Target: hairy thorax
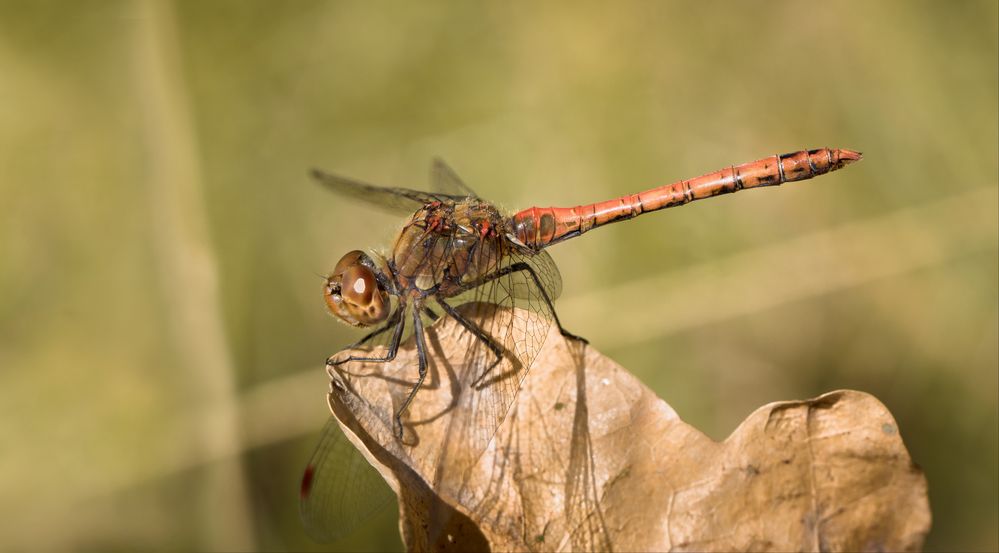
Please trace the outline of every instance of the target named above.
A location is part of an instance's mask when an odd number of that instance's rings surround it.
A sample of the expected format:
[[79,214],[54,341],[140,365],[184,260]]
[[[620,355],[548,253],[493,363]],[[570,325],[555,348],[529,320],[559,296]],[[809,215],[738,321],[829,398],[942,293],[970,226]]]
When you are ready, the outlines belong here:
[[467,199],[459,202],[439,201],[431,202],[415,213],[401,231],[392,254],[395,276],[402,289],[418,296],[435,289],[445,297],[458,294],[480,282],[482,278],[496,271],[505,253],[507,223],[493,206],[475,199]]

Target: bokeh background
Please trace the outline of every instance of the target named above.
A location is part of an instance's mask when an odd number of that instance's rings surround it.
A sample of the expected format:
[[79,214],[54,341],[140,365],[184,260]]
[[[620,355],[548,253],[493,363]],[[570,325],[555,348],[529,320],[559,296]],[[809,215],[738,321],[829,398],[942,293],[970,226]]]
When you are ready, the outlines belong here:
[[850,388],[872,393],[893,411],[912,456],[927,471],[934,521],[927,550],[999,549],[997,381],[999,197],[997,2],[750,3],[718,2],[536,4],[275,2],[4,2],[0,12],[0,549],[243,550],[400,549],[394,507],[381,512],[343,542],[317,546],[304,535],[297,514],[298,479],[327,417],[322,360],[358,336],[324,313],[319,279],[347,249],[386,246],[401,220],[322,191],[305,176],[313,165],[381,184],[424,187],[431,157],[442,156],[482,195],[507,209],[592,202],[785,151],[825,146],[861,149],[864,162],[816,181],[713,199],[603,229],[552,249],[566,284],[558,306],[565,325],[640,377],[688,421],[719,440],[762,404]]

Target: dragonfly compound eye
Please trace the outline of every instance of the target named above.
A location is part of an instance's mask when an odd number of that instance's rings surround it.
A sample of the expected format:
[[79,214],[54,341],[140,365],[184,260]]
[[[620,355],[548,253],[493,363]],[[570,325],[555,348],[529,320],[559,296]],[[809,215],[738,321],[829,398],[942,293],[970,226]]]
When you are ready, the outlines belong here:
[[353,251],[341,258],[333,272],[327,279],[324,289],[324,296],[329,310],[342,321],[353,326],[368,326],[376,324],[388,318],[390,305],[388,295],[378,282],[373,270],[363,262],[369,259],[363,252]]

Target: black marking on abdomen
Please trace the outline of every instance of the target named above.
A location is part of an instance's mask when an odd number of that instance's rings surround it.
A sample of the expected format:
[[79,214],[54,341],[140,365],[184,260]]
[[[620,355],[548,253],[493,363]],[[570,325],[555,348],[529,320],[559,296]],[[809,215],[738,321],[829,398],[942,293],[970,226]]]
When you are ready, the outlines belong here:
[[809,151],[806,157],[808,164],[808,165],[810,169],[813,174],[818,174],[818,169],[813,163],[811,159],[811,156],[813,151]]
[[553,215],[549,212],[547,212],[541,215],[540,222],[541,236],[544,238],[553,237],[555,232],[555,224]]

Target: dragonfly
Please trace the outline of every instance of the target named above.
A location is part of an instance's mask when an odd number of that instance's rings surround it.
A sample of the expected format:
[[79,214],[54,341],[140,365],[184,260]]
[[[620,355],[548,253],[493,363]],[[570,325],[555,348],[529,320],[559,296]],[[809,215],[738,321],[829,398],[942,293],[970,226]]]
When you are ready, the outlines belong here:
[[[507,413],[554,324],[563,338],[579,343],[586,341],[566,330],[553,305],[561,290],[561,276],[546,249],[602,226],[713,196],[810,179],[842,168],[863,158],[861,153],[849,149],[819,148],[772,156],[610,200],[573,207],[530,207],[508,216],[470,189],[445,162],[436,158],[431,169],[431,191],[379,186],[313,169],[312,178],[338,194],[409,215],[387,253],[349,251],[324,279],[323,294],[327,309],[341,322],[370,332],[325,362],[333,393],[344,387],[342,371],[349,366],[388,366],[396,357],[402,344],[415,342],[418,363],[408,369],[416,374],[391,376],[399,391],[382,417],[399,445],[412,446],[406,435],[422,423],[407,414],[426,379],[432,360],[427,341],[428,328],[443,317],[454,320],[469,345],[446,361],[459,370],[464,395],[451,406],[462,410],[458,430],[449,434],[459,447],[483,451]],[[344,451],[337,426],[329,423],[302,480],[301,509],[311,533],[326,535],[329,505],[351,480],[339,476],[332,451]]]

